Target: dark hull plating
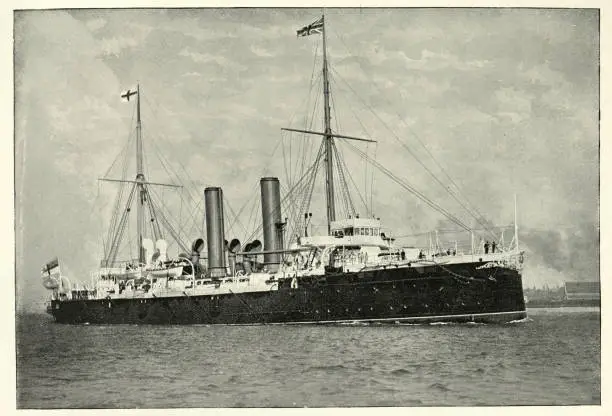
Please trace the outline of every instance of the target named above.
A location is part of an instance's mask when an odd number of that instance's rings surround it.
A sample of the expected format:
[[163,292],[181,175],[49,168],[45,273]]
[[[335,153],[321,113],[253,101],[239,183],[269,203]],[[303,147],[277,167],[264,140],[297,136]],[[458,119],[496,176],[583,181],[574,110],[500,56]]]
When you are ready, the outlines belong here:
[[57,322],[75,324],[260,324],[287,323],[337,323],[357,321],[389,322],[465,321],[488,322],[504,322],[525,318],[526,314],[520,272],[506,268],[477,268],[484,263],[477,262],[443,266],[409,267],[351,273],[331,273],[324,276],[301,278],[297,289],[292,289],[290,279],[280,280],[278,290],[214,295],[140,298],[53,301],[50,310]]

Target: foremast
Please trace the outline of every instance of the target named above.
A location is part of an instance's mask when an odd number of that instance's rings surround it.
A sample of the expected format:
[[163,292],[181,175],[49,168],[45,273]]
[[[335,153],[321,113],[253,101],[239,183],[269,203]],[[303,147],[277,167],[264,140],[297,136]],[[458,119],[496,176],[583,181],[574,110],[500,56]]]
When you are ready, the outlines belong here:
[[[158,215],[163,222],[167,222],[165,216],[157,210],[152,201],[148,186],[151,185],[178,188],[183,188],[179,185],[147,181],[144,172],[144,159],[141,111],[141,93],[139,83],[135,90],[128,90],[120,96],[129,103],[131,97],[136,95],[136,111],[137,115],[136,128],[136,175],[135,180],[99,178],[104,181],[124,183],[131,183],[132,187],[125,207],[122,213],[118,226],[111,230],[112,233],[103,263],[104,267],[112,267],[116,260],[121,242],[125,231],[134,196],[137,196],[136,216],[137,228],[136,235],[138,258],[138,263],[143,266],[147,260],[145,254],[145,245],[147,221],[146,217],[148,212],[150,219],[151,233],[156,242],[163,237],[158,219]],[[187,246],[181,241],[175,230],[169,228],[170,233],[175,239],[182,250],[187,250]]]
[[139,84],[137,84],[136,95],[137,116],[136,135],[136,162],[137,166],[136,183],[138,190],[137,217],[137,230],[138,252],[138,260],[139,264],[143,264],[145,261],[145,256],[143,244],[145,225],[145,205],[146,191],[144,183],[145,181],[145,177],[143,167],[142,131],[140,104],[140,91]]

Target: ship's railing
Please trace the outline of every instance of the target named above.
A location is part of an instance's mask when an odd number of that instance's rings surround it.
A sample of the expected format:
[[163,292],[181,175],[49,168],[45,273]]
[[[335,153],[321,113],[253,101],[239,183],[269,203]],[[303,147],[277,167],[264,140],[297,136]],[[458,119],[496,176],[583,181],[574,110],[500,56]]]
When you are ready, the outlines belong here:
[[348,271],[354,271],[364,269],[396,265],[417,264],[429,265],[474,262],[491,262],[485,267],[496,267],[500,266],[512,268],[520,270],[522,268],[523,258],[522,252],[515,251],[498,251],[485,253],[466,253],[461,250],[443,251],[424,249],[417,251],[413,248],[408,249],[396,248],[392,250],[386,251],[382,251],[375,256],[368,256],[367,253],[355,251],[349,252],[340,251],[333,256],[333,261],[331,265],[336,268],[341,267]]
[[515,251],[515,248],[496,244],[494,249],[492,244],[485,248],[484,244],[474,244],[473,248],[470,244],[457,244],[453,242],[448,244],[439,244],[426,247],[422,246],[416,247],[420,252],[419,258],[435,258],[449,256],[460,256],[471,255],[475,257],[487,254],[509,253]]

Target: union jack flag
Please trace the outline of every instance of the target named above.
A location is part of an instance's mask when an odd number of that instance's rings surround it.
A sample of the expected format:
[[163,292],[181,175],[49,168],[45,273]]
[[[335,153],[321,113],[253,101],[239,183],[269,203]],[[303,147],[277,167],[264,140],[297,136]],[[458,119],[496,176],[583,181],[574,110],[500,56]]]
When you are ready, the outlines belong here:
[[322,15],[322,17],[309,25],[306,26],[301,29],[297,30],[297,37],[308,36],[312,34],[322,34],[324,29],[324,18]]

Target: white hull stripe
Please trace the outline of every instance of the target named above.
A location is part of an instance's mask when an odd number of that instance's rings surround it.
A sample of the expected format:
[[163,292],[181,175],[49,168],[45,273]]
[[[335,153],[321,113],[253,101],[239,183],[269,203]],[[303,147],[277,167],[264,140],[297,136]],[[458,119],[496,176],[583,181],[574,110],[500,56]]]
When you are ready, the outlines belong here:
[[251,324],[246,323],[244,324],[209,324],[212,325],[225,325],[232,326],[237,325],[241,326],[252,325],[284,325],[307,324],[318,324],[341,323],[379,322],[383,322],[396,321],[400,322],[410,320],[430,320],[454,318],[466,318],[479,317],[498,316],[520,314],[527,314],[527,312],[523,310],[524,311],[497,312],[485,313],[463,314],[446,315],[426,316],[405,317],[397,318],[383,318],[361,319],[335,320],[306,321],[290,322],[255,323]]

